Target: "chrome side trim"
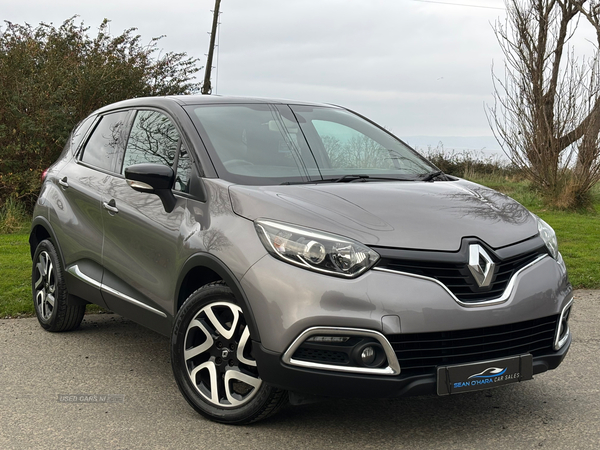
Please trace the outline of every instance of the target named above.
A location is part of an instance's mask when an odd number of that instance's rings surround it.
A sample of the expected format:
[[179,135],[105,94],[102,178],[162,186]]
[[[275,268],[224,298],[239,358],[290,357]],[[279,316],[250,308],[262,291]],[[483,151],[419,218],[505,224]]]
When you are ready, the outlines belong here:
[[375,267],[371,270],[404,275],[420,279],[431,281],[437,284],[441,287],[461,306],[471,308],[490,306],[500,304],[506,302],[510,297],[516,285],[517,277],[523,272],[547,257],[550,255],[544,254],[546,255],[541,255],[533,261],[517,271],[510,280],[502,296],[496,299],[475,303],[470,303],[464,302],[459,299],[442,283],[434,278],[405,272],[382,268]]
[[573,298],[572,298],[562,310],[560,316],[556,332],[554,343],[554,350],[558,351],[562,348],[567,341],[570,335],[570,328],[567,322],[567,328],[561,340],[560,338],[562,331],[562,324],[565,313],[570,309],[573,303]]
[[[335,327],[311,327],[302,332],[293,342],[283,355],[282,359],[284,363],[295,366],[313,369],[325,370],[352,373],[382,375],[397,375],[401,373],[401,368],[391,345],[384,335],[376,331],[362,329]],[[381,345],[386,355],[388,363],[388,367],[382,368],[352,367],[318,363],[303,361],[294,359],[293,355],[300,345],[307,339],[314,335],[327,335],[360,336],[375,338]]]
[[102,284],[102,290],[119,298],[130,303],[166,318],[166,314],[141,302],[106,285]]
[[73,265],[68,268],[67,271],[74,276],[84,282],[98,289],[102,289],[102,283],[86,275],[79,269],[78,265]]
[[88,276],[81,271],[79,267],[75,264],[67,269],[68,272],[82,281],[96,288],[113,295],[123,300],[166,318],[166,314],[141,302],[106,285]]

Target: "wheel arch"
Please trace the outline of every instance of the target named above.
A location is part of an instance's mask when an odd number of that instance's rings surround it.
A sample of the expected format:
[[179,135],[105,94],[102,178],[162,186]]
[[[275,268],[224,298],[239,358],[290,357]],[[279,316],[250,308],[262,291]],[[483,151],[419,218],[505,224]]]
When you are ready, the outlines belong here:
[[[49,221],[45,217],[38,216],[33,220],[29,237],[30,253],[32,261],[39,243],[46,239],[51,241],[58,255],[62,267],[66,272],[65,260],[60,245],[53,229]],[[84,305],[89,303],[88,301],[69,292],[67,301],[69,306],[80,305]]]
[[64,261],[63,254],[53,229],[49,221],[45,217],[37,216],[32,222],[31,229],[29,237],[30,253],[32,260],[37,247],[44,239],[50,239],[57,251],[64,268]]
[[200,253],[192,256],[185,262],[178,278],[177,285],[177,291],[175,296],[176,304],[175,315],[188,296],[197,289],[211,282],[222,280],[231,289],[243,312],[252,336],[252,340],[260,341],[260,334],[249,301],[238,280],[225,263],[213,255],[206,253]]

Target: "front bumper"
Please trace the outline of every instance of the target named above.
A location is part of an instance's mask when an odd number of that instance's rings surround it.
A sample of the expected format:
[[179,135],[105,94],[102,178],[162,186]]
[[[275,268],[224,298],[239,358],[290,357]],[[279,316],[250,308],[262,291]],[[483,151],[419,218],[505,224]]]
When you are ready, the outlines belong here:
[[[444,340],[448,334],[459,340],[465,330],[487,330],[507,327],[510,334],[514,324],[540,321],[554,317],[558,319],[572,300],[572,289],[563,266],[548,256],[514,275],[514,287],[501,303],[467,306],[461,304],[439,284],[428,279],[377,270],[372,270],[355,279],[342,279],[312,272],[281,262],[267,254],[247,271],[241,282],[249,300],[260,332],[260,341],[254,341],[253,350],[261,378],[268,383],[291,392],[320,396],[361,397],[387,397],[437,394],[436,366],[455,364],[441,358],[421,371],[402,371],[409,363],[401,361],[404,350],[396,344],[411,335],[443,335],[435,339]],[[290,358],[294,351],[294,343],[312,328],[331,329],[359,329],[379,333],[387,339],[395,337],[394,350],[400,362],[400,372],[387,373],[341,372],[334,369],[297,364]],[[553,351],[552,338],[557,327],[550,329],[550,343],[544,348],[532,347],[534,375],[557,367],[567,353],[572,337],[557,351]],[[489,361],[496,358],[491,352],[499,349],[495,347],[479,351],[472,361],[464,359],[456,363]],[[502,352],[511,353],[514,347],[501,341],[497,343]],[[530,353],[527,349],[517,354]],[[515,355],[502,353],[502,357]]]
[[[253,342],[253,354],[260,369],[260,377],[266,382],[279,388],[303,394],[325,397],[344,397],[348,398],[367,397],[392,397],[426,395],[435,395],[437,391],[437,379],[435,373],[410,376],[383,376],[352,374],[320,370],[312,370],[288,365],[282,362],[282,353],[269,351],[258,342]],[[533,375],[557,368],[565,357],[569,349],[572,339],[570,335],[564,346],[558,351],[534,357],[533,362]]]
[[242,288],[248,298],[260,335],[260,341],[264,348],[275,353],[283,354],[300,334],[311,327],[345,327],[377,331],[385,335],[394,334],[424,333],[481,328],[526,321],[559,314],[573,295],[566,274],[556,261],[548,256],[515,277],[515,286],[511,294],[503,303],[479,307],[463,307],[442,287],[429,279],[421,279],[396,273],[371,270],[356,279],[344,279],[316,273],[282,262],[267,254],[249,269],[241,280]]

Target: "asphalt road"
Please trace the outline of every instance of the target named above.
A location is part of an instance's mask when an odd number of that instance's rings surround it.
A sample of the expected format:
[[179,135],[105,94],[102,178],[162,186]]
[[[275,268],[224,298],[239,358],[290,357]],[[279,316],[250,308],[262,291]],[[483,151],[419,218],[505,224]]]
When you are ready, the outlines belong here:
[[[536,376],[535,380],[492,390],[446,397],[358,400],[329,400],[322,403],[285,408],[269,420],[251,426],[235,427],[211,423],[194,412],[179,393],[171,373],[168,339],[115,315],[88,315],[79,331],[59,334],[44,332],[34,319],[0,320],[0,448],[93,448],[296,449],[300,448],[373,449],[401,448],[414,449],[600,449],[600,291],[578,291],[571,320],[574,342],[566,359],[557,370]],[[81,395],[87,395],[91,403],[74,403]]]

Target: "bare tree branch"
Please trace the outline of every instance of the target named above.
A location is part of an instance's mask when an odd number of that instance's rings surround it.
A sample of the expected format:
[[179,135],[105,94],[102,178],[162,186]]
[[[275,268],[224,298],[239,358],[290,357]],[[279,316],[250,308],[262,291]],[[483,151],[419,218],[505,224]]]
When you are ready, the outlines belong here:
[[[494,133],[511,162],[520,167],[549,200],[570,206],[575,206],[585,200],[587,194],[597,180],[600,169],[598,138],[600,131],[600,77],[598,48],[600,48],[600,0],[506,0],[507,18],[505,24],[497,22],[493,28],[505,57],[503,78],[491,71],[494,88],[494,105],[487,108],[488,120]],[[580,18],[587,21],[595,27],[598,39],[595,53],[589,58],[578,58],[569,42],[576,31]]]

